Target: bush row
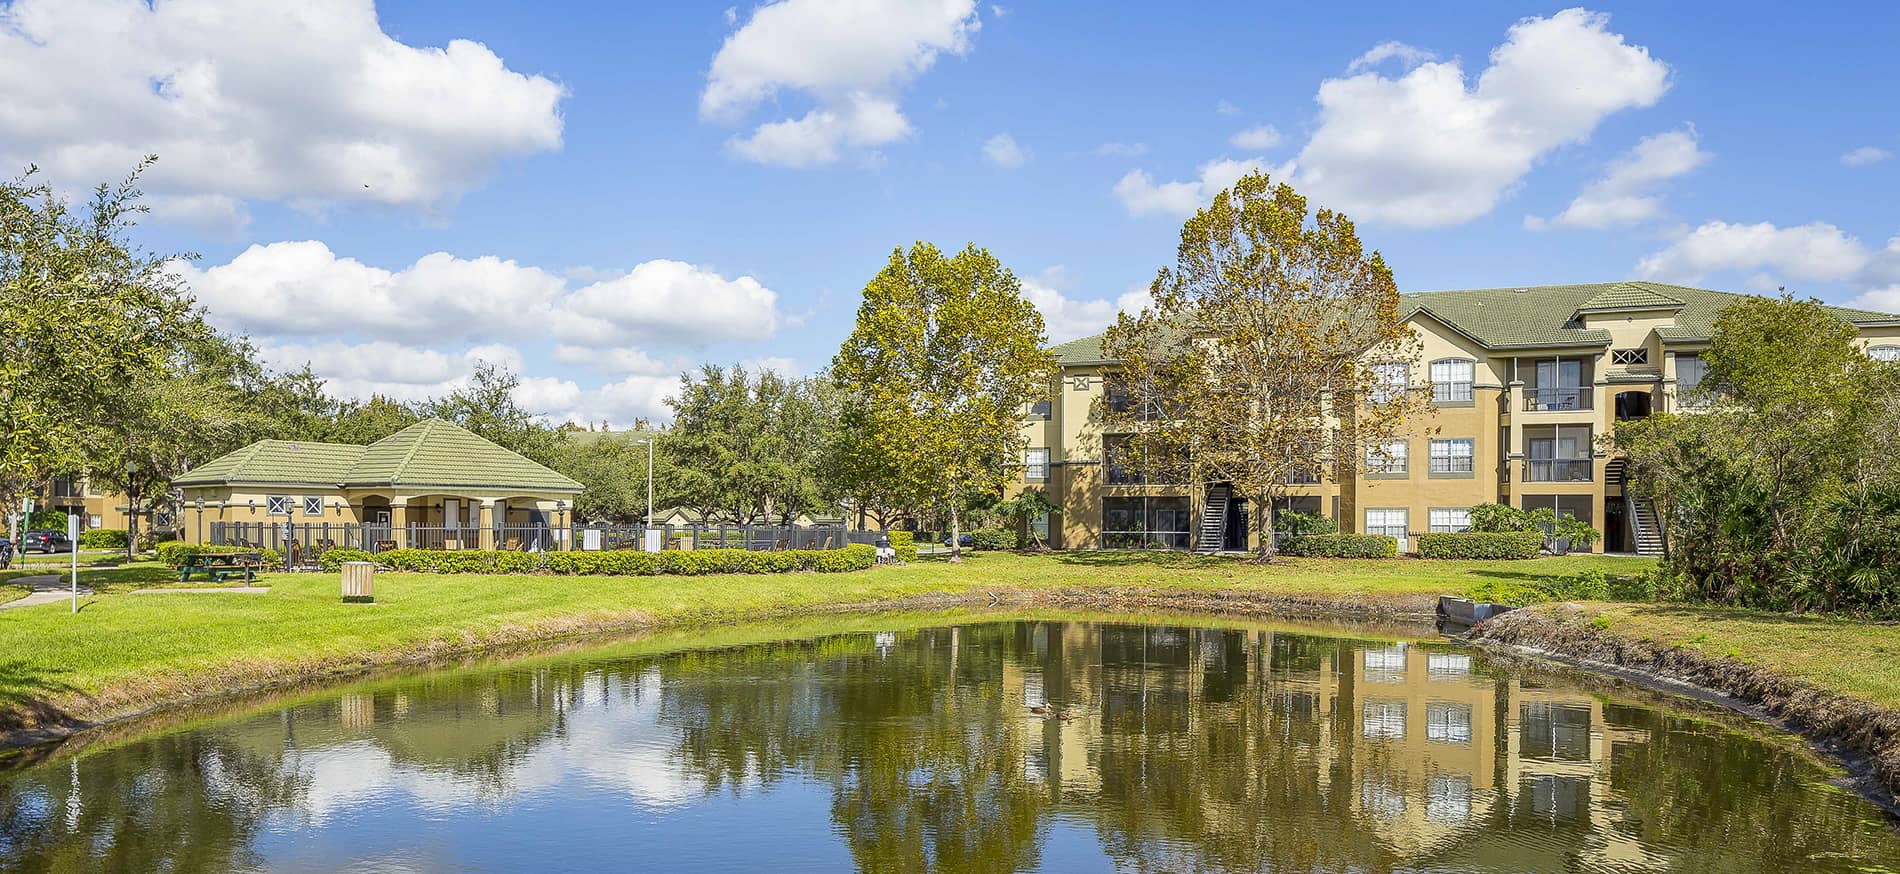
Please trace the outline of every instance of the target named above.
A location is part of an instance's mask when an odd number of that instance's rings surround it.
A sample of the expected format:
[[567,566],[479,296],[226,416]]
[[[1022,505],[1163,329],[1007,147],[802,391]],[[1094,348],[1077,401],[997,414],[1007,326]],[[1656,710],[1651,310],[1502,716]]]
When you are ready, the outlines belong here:
[[1503,560],[1529,559],[1536,557],[1542,549],[1544,538],[1540,530],[1526,531],[1492,532],[1425,533],[1416,538],[1419,557],[1431,559]]
[[908,563],[918,561],[918,549],[914,540],[915,532],[898,530],[885,533],[895,551],[897,561]]
[[1654,601],[1660,598],[1656,582],[1651,574],[1609,575],[1600,570],[1589,570],[1575,575],[1562,577],[1544,577],[1528,581],[1488,580],[1466,591],[1466,596],[1478,601],[1523,606],[1556,601],[1601,600],[1632,602]]
[[282,553],[274,549],[259,549],[236,546],[193,545],[178,541],[168,541],[157,545],[156,550],[159,560],[174,569],[182,568],[189,557],[202,554],[223,554],[245,552],[256,552],[260,554],[262,564],[266,567],[275,566],[281,568],[283,561]]
[[78,544],[82,549],[125,549],[128,541],[126,531],[120,529],[96,528],[79,533]]
[[1397,556],[1397,542],[1393,537],[1381,535],[1351,534],[1298,535],[1287,539],[1282,543],[1280,551],[1287,555],[1299,557],[1361,558],[1391,558]]
[[772,552],[734,549],[672,550],[653,553],[625,550],[537,553],[502,550],[449,550],[397,549],[371,556],[358,550],[334,549],[326,551],[319,564],[327,571],[338,570],[344,561],[370,560],[395,571],[447,574],[535,574],[632,576],[784,573],[799,571],[830,573],[868,569],[875,564],[876,548],[867,544],[852,544],[840,550],[788,550]]
[[979,550],[1009,550],[1017,547],[1017,539],[1015,531],[997,528],[983,528],[972,531],[973,547]]

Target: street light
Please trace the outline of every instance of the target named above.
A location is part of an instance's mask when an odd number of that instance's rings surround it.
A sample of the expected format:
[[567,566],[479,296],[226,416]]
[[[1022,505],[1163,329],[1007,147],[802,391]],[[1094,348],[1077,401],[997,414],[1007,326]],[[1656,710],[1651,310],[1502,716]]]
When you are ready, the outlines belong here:
[[648,447],[647,507],[646,515],[644,521],[647,526],[651,526],[653,521],[654,445],[655,441],[650,438],[635,441],[635,445],[644,444]]

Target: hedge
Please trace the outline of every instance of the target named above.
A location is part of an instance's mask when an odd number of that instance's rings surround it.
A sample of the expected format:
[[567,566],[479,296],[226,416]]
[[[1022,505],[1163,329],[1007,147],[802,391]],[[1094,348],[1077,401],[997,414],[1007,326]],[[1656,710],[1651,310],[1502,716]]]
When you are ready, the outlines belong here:
[[235,546],[207,546],[193,545],[178,541],[168,541],[157,546],[156,550],[159,560],[174,569],[181,569],[189,557],[201,554],[223,554],[245,552],[260,552],[260,561],[266,567],[282,567],[284,560],[281,552],[274,549],[257,549]]
[[[378,553],[372,560],[394,571],[446,574],[533,574],[633,576],[784,573],[798,571],[829,573],[868,569],[876,563],[876,548],[867,544],[852,544],[840,550],[788,550],[772,552],[732,549],[672,550],[650,553],[627,550],[540,553],[500,550],[444,550],[400,549]],[[356,552],[356,550],[329,550],[321,563],[329,570],[331,554]]]
[[84,549],[125,549],[127,545],[127,532],[120,529],[96,528],[81,532],[77,544]]
[[915,532],[898,530],[884,532],[895,551],[897,561],[908,563],[918,561],[918,549],[914,540]]
[[976,550],[1007,550],[1014,549],[1017,544],[1017,539],[1014,531],[995,528],[983,528],[972,531],[973,545]]
[[374,561],[375,557],[366,550],[350,548],[331,548],[324,551],[319,558],[319,568],[326,572],[338,572],[344,562]]
[[1421,557],[1431,559],[1514,560],[1535,558],[1540,552],[1545,540],[1542,531],[1516,531],[1512,532],[1486,532],[1428,533],[1420,535],[1417,540],[1418,552]]
[[1348,534],[1330,534],[1326,535],[1305,535],[1288,538],[1280,547],[1280,551],[1287,555],[1300,557],[1361,558],[1391,558],[1397,556],[1397,542],[1393,537],[1382,535]]

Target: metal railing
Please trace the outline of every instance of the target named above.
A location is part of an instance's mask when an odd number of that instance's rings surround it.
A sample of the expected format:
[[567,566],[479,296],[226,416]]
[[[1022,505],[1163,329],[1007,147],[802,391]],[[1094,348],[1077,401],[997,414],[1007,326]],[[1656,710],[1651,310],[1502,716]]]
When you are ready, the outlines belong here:
[[1593,460],[1588,458],[1576,459],[1531,459],[1524,462],[1524,482],[1591,482],[1593,477]]
[[656,532],[661,549],[737,548],[758,551],[841,548],[852,543],[874,543],[879,532],[851,532],[840,526],[698,525],[681,526],[601,525],[590,526],[502,525],[489,529],[416,525],[401,526],[349,523],[253,523],[207,522],[206,544],[280,551],[293,566],[314,565],[323,552],[335,548],[364,550],[373,554],[399,548],[473,550],[485,547],[506,551],[546,552],[577,550],[645,549],[649,531]]
[[1592,409],[1593,388],[1580,386],[1565,386],[1559,387],[1528,389],[1524,391],[1525,407],[1526,411],[1553,411],[1586,410]]

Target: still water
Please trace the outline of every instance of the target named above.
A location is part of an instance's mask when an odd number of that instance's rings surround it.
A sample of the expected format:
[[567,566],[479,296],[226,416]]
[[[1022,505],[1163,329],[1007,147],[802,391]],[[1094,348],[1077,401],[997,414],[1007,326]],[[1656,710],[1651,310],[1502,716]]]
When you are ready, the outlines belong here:
[[[684,652],[621,644],[501,664],[386,679],[108,743],[0,773],[1,871],[1300,871],[1900,871],[1900,835],[1873,806],[1826,783],[1832,772],[1795,744],[1700,705],[1572,686],[1573,675],[1506,669],[1454,644],[1368,639],[1343,630],[972,620],[958,627],[892,618],[887,629],[785,628],[774,642],[770,630],[706,632]],[[1030,710],[1046,701],[1069,718],[1047,718]]]

